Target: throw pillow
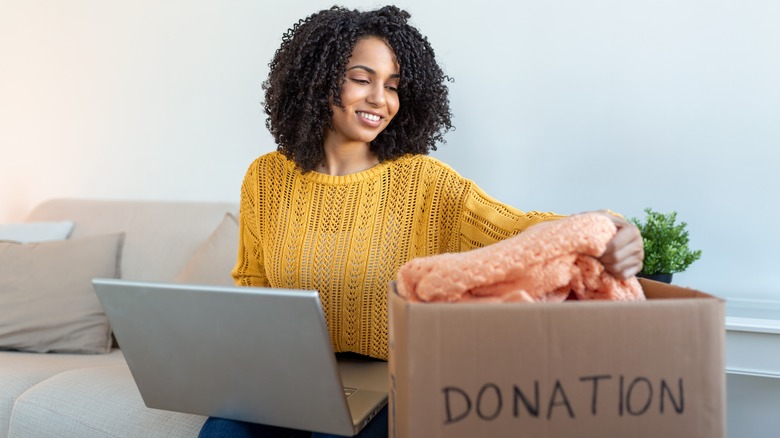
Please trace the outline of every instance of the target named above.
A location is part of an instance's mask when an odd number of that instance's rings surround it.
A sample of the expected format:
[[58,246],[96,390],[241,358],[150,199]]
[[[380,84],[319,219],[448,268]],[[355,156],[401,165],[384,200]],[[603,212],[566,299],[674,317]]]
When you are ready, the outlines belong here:
[[21,244],[17,242],[0,242],[0,349],[36,352],[89,353],[108,353],[111,347],[111,340],[109,324],[91,284],[92,277],[118,278],[122,244],[125,234],[111,234],[86,237],[68,240],[39,243]]
[[6,224],[0,224],[0,241],[14,241],[22,243],[38,242],[67,239],[73,229],[74,223],[71,221],[52,221],[48,222],[37,222]]
[[235,285],[230,274],[236,262],[239,236],[237,217],[230,213],[226,213],[225,217],[212,233],[194,253],[182,270],[176,276],[175,281],[182,283],[216,285]]

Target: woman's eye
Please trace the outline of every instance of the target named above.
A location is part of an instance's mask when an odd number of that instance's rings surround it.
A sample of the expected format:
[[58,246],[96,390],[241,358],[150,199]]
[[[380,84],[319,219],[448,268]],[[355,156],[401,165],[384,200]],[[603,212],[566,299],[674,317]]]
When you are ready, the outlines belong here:
[[352,78],[351,80],[356,83],[361,84],[368,84],[369,82],[368,80],[359,78]]
[[393,92],[398,92],[398,88],[397,86],[389,85],[385,87],[387,88],[387,89]]

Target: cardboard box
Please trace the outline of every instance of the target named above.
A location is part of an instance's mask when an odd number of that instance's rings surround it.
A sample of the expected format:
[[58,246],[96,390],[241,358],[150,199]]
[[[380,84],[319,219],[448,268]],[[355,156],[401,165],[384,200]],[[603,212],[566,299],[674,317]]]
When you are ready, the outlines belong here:
[[656,282],[640,280],[648,301],[638,302],[579,301],[559,303],[449,304],[411,303],[397,295],[394,282],[390,284],[389,299],[390,324],[389,363],[391,378],[390,411],[390,437],[531,437],[654,437],[717,438],[726,436],[724,348],[724,301],[701,292]]

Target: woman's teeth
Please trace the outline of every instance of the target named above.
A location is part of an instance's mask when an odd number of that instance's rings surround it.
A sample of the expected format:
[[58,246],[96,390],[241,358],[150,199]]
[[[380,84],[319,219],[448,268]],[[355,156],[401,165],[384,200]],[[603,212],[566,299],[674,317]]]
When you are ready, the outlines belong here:
[[380,120],[380,117],[376,115],[366,113],[362,112],[358,112],[359,115],[364,118],[371,121],[376,122]]

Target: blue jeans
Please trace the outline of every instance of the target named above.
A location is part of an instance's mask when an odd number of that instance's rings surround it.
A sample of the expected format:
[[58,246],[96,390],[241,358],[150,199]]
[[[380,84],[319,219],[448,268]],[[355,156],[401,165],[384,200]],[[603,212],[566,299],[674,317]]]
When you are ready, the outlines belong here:
[[[247,438],[251,437],[264,438],[319,438],[338,437],[334,435],[309,432],[285,428],[210,417],[205,423],[200,431],[199,438]],[[376,416],[356,437],[363,438],[386,438],[388,434],[388,409],[386,405]]]

